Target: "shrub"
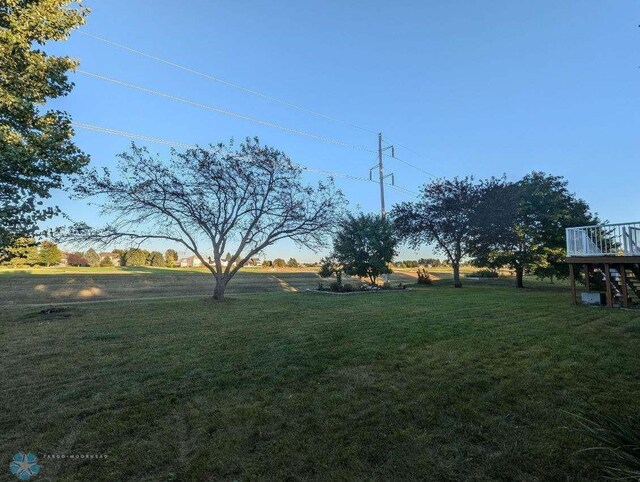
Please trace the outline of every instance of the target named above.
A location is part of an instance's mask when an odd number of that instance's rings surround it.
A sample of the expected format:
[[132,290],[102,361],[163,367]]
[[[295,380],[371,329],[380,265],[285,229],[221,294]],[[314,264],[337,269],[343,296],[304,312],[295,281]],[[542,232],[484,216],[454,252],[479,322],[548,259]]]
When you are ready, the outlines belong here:
[[474,272],[466,274],[466,277],[488,278],[498,278],[500,274],[496,271],[491,269],[481,269]]
[[332,282],[329,286],[330,291],[337,292],[350,292],[354,291],[353,287],[350,283],[343,284],[336,282]]
[[419,268],[417,271],[417,278],[418,276],[417,284],[425,285],[428,286],[432,285],[433,282],[427,269],[425,268]]
[[342,287],[342,286],[340,283],[336,282],[331,282],[329,286],[330,290],[336,292],[337,292],[341,291]]

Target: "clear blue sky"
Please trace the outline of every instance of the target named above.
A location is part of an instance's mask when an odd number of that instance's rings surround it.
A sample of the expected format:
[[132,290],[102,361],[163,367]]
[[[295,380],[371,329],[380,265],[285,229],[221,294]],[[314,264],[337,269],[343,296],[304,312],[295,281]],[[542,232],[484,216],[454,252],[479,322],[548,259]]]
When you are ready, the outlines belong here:
[[[636,1],[461,1],[346,2],[330,1],[189,1],[87,1],[92,12],[82,30],[378,132],[424,155],[398,148],[395,154],[439,176],[472,175],[479,177],[505,174],[513,180],[535,169],[566,176],[572,190],[588,201],[601,217],[612,222],[638,221],[638,181],[640,143],[639,46],[640,3]],[[366,177],[376,155],[306,138],[117,86],[79,74],[72,75],[77,86],[68,97],[51,103],[68,111],[75,121],[188,143],[205,143],[256,135],[264,142],[286,151],[295,162],[315,168]],[[82,69],[375,150],[378,142],[374,134],[299,112],[116,48],[74,32],[69,41],[48,47],[51,52],[68,54],[80,59]],[[78,129],[76,140],[97,166],[113,164],[115,154],[128,148],[129,140]],[[371,183],[336,178],[354,209],[379,210],[378,187]],[[401,186],[415,191],[429,176],[388,158],[386,166]],[[95,210],[57,193],[54,200],[75,218],[100,224]],[[299,260],[316,260],[320,255],[300,251],[283,242],[267,251],[267,258],[296,256]],[[387,188],[387,207],[412,196]],[[417,254],[403,249],[401,259],[431,254],[426,248]],[[166,147],[148,144],[157,152],[166,153]],[[319,176],[306,174],[311,183]]]

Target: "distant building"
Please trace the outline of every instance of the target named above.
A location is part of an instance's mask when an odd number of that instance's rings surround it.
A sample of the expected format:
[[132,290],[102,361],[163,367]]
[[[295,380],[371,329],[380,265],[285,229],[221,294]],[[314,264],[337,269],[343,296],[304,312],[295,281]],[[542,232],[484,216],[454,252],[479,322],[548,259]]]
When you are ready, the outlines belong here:
[[181,267],[201,267],[202,263],[200,259],[194,255],[188,257],[182,258],[178,260],[178,266]]
[[67,266],[68,264],[68,256],[71,254],[65,251],[62,251],[61,254],[61,258],[59,264],[61,266]]
[[[204,266],[201,260],[197,256],[193,255],[191,256],[178,259],[177,266],[180,267],[200,267]],[[222,267],[226,267],[229,263],[224,259],[220,261]],[[208,256],[207,262],[211,265],[215,265],[215,261]],[[256,257],[255,259],[259,261]]]

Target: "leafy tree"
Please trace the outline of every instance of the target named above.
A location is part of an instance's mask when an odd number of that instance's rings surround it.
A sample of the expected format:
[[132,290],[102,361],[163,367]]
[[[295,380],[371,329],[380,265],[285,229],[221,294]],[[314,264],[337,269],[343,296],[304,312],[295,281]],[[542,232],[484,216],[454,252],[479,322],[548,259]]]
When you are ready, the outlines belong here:
[[504,184],[487,193],[479,208],[483,218],[484,230],[478,232],[475,249],[475,264],[494,268],[509,267],[516,272],[516,286],[522,289],[524,273],[535,273],[539,276],[551,277],[553,273],[560,278],[567,275],[567,267],[563,259],[565,244],[565,227],[598,224],[598,218],[591,213],[586,202],[578,198],[567,189],[567,181],[562,177],[538,172],[532,172],[516,183]]
[[89,266],[89,262],[83,254],[79,252],[74,252],[76,253],[70,253],[67,257],[67,261],[68,265],[73,266]]
[[286,267],[286,263],[284,259],[281,258],[277,258],[273,260],[272,266],[276,268],[282,268]]
[[378,276],[392,272],[388,266],[396,252],[397,241],[393,233],[391,224],[385,218],[372,214],[359,214],[358,216],[348,215],[334,239],[333,248],[333,256],[338,264],[342,265],[345,274],[362,278],[368,278],[371,284],[375,284]]
[[295,258],[290,258],[287,262],[287,266],[291,268],[296,268],[300,266],[298,262]]
[[263,267],[272,267],[273,264],[272,261],[268,260],[264,260],[262,264]]
[[[80,240],[93,239],[108,243],[121,239],[142,240],[165,240],[180,244],[193,253],[215,278],[214,299],[223,300],[227,284],[248,261],[269,246],[283,239],[292,239],[297,245],[312,249],[320,248],[341,217],[345,202],[342,193],[334,188],[332,181],[321,183],[315,188],[303,183],[301,170],[282,152],[260,144],[256,138],[247,140],[236,149],[222,144],[179,152],[173,150],[170,160],[166,163],[133,144],[130,151],[120,155],[119,176],[113,178],[109,171],[87,170],[75,186],[76,197],[93,199],[99,194],[103,201],[101,214],[115,217],[118,221],[99,229],[92,229],[85,225],[76,225],[71,237]],[[238,246],[223,267],[222,258],[230,243]],[[211,262],[203,255],[204,249],[212,249],[213,255]]]
[[62,258],[62,252],[58,247],[56,243],[49,241],[45,240],[40,244],[39,257],[39,264],[46,266],[50,266],[59,264]]
[[100,262],[100,256],[93,248],[89,248],[85,254],[84,256],[91,267],[95,267],[99,266]]
[[462,259],[472,253],[474,233],[477,228],[477,206],[482,196],[484,186],[474,182],[472,177],[456,178],[451,180],[438,179],[424,186],[421,191],[420,200],[416,202],[405,202],[393,207],[391,215],[399,236],[413,248],[417,248],[423,244],[433,244],[435,251],[445,254],[453,269],[455,287],[462,287],[459,269]]
[[152,251],[154,252],[151,252],[148,259],[148,263],[150,266],[157,267],[164,267],[165,265],[165,260],[161,252],[156,251]]
[[124,266],[143,266],[147,265],[147,260],[149,256],[149,251],[137,248],[133,248],[126,251],[124,255]]
[[106,256],[100,261],[99,266],[102,267],[112,267],[113,265],[113,260],[111,256]]
[[83,24],[88,11],[79,1],[57,0],[6,0],[0,4],[0,111],[0,246],[6,245],[17,236],[31,235],[36,232],[38,222],[53,216],[60,211],[55,207],[42,208],[42,200],[50,197],[50,190],[63,187],[63,176],[77,172],[88,162],[88,158],[72,143],[73,131],[69,117],[64,111],[43,109],[47,100],[67,95],[73,87],[67,76],[67,71],[77,68],[78,62],[68,57],[49,56],[39,47],[48,42],[65,40],[73,29]]
[[168,249],[165,253],[165,262],[167,267],[174,267],[176,264],[178,260],[178,252],[172,249]]
[[232,257],[231,253],[229,252],[227,252],[224,259],[228,264],[231,261]]
[[7,261],[14,266],[33,266],[39,264],[40,260],[37,244],[34,238],[28,237],[19,237],[14,239],[12,243],[3,249],[3,260]]

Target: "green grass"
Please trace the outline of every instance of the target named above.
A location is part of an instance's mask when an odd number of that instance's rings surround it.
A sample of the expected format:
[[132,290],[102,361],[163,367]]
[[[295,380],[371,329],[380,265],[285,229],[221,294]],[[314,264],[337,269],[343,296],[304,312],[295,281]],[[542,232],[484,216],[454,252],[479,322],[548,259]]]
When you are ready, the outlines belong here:
[[[32,273],[26,272],[5,272],[0,275],[0,304],[31,304],[90,301],[148,299],[167,297],[187,297],[212,295],[214,286],[214,278],[208,271],[200,270],[153,268],[107,268],[107,272],[101,272],[99,268],[76,268],[69,272],[50,274],[37,270]],[[240,271],[232,280],[228,286],[228,293],[232,295],[262,292],[304,290],[308,288],[317,288],[319,282],[329,283],[317,275],[316,271],[288,269],[275,270],[257,269]],[[399,273],[393,275],[394,282],[414,282],[413,273]],[[356,282],[345,278],[345,281]]]
[[501,280],[454,290],[441,282],[428,289],[337,297],[304,292],[243,294],[221,303],[199,298],[69,305],[62,313],[41,313],[42,307],[10,306],[0,311],[0,361],[3,368],[0,387],[0,452],[8,467],[10,455],[21,449],[50,454],[108,454],[107,460],[42,460],[42,480],[140,480],[371,479],[488,480],[582,480],[598,478],[598,462],[593,455],[575,453],[592,443],[575,429],[575,419],[569,414],[596,409],[608,415],[636,413],[640,394],[640,317],[634,312],[570,306],[567,288],[536,283],[532,289],[516,291]]

